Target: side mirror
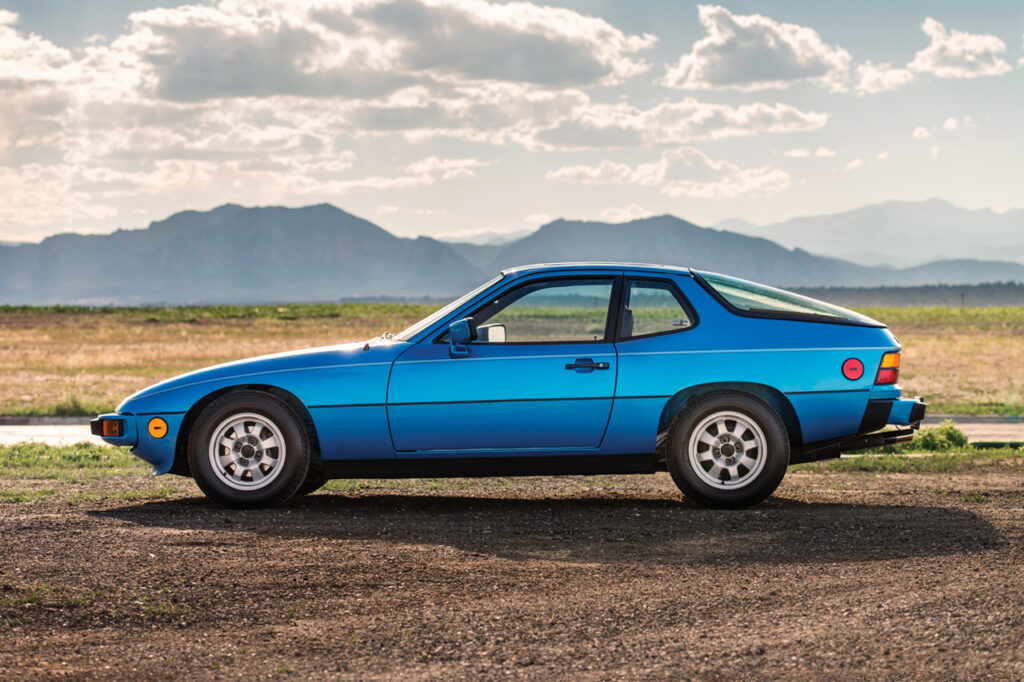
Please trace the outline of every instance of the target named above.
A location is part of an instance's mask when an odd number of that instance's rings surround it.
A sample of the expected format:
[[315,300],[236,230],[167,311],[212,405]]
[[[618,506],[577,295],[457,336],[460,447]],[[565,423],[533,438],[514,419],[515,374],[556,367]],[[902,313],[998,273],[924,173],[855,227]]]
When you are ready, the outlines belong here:
[[507,338],[506,329],[505,324],[493,324],[481,326],[477,330],[478,339],[482,342],[491,343],[505,343]]
[[465,318],[454,322],[449,325],[448,330],[451,357],[466,357],[469,353],[468,348],[465,346],[477,337],[475,325],[472,318]]

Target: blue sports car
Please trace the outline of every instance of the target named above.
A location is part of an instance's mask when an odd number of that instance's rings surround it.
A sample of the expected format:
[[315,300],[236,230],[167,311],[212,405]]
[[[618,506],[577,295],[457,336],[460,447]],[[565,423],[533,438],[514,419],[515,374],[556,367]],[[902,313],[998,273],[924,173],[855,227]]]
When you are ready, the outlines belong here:
[[906,441],[925,415],[925,402],[902,398],[898,384],[901,345],[884,324],[837,306],[737,278],[682,268],[624,263],[572,263],[512,268],[405,330],[361,342],[267,356],[220,365],[169,379],[130,396],[113,412],[92,420],[92,431],[110,444],[128,446],[156,472],[192,476],[210,499],[234,507],[271,506],[316,489],[330,478],[475,476],[669,472],[686,497],[706,507],[743,507],[762,501],[778,487],[789,464],[838,456],[843,451]]

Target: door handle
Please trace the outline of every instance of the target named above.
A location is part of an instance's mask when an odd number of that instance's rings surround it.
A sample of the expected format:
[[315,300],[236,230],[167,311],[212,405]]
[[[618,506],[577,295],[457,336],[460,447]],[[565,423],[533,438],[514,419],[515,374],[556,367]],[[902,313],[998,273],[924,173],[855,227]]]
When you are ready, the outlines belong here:
[[565,367],[568,370],[587,371],[591,371],[595,369],[602,370],[606,370],[610,368],[610,364],[607,362],[595,362],[590,358],[577,358],[575,362],[566,364]]

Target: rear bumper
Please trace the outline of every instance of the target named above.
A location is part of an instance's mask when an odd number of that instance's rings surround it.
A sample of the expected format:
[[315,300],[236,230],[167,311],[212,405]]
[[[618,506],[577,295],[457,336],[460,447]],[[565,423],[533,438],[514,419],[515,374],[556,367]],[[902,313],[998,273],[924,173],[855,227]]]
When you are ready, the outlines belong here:
[[[844,452],[887,446],[910,441],[925,415],[928,405],[919,398],[914,399],[870,400],[866,409],[859,429],[856,435],[818,443],[812,443],[791,454],[790,462],[794,464],[838,457]],[[887,425],[907,427],[888,431],[878,431]]]

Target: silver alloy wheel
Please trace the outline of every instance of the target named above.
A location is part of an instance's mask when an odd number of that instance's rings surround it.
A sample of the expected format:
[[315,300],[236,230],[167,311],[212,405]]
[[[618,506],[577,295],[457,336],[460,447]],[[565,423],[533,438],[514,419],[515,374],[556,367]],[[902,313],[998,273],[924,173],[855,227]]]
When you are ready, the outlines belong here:
[[253,413],[240,413],[228,417],[215,428],[209,446],[209,455],[211,467],[222,483],[237,490],[258,490],[267,486],[281,473],[286,455],[286,448],[283,434],[277,425],[265,416]]
[[688,457],[692,469],[702,482],[715,488],[726,490],[739,489],[756,479],[765,466],[767,441],[761,428],[750,416],[734,411],[719,411],[706,417],[692,430],[688,445]]

